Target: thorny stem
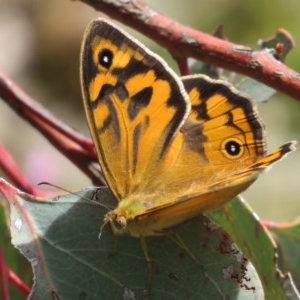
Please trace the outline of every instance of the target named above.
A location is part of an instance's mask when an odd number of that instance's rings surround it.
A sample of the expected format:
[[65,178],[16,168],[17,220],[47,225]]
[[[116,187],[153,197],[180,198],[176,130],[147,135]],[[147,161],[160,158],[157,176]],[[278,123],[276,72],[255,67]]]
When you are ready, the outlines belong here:
[[132,0],[125,1],[121,0],[80,0],[83,2],[119,21],[141,32],[155,41],[170,51],[174,57],[181,59],[192,57],[207,63],[251,77],[299,101],[300,101],[300,74],[279,61],[272,54],[269,50],[255,50],[248,47],[239,45],[204,33],[183,25],[156,11],[145,4],[142,1]]

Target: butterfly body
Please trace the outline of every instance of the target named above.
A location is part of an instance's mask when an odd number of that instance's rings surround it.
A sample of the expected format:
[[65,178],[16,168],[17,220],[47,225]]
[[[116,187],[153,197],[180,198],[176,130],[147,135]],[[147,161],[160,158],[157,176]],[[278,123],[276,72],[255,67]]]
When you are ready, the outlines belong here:
[[259,173],[294,149],[294,142],[283,145],[270,154],[266,154],[265,128],[252,101],[223,81],[211,79],[203,75],[193,75],[179,78],[167,65],[163,60],[133,38],[106,20],[96,19],[89,25],[84,38],[81,54],[81,78],[85,109],[102,170],[109,186],[117,200],[116,208],[106,214],[104,222],[110,224],[115,233],[127,233],[136,237],[160,234],[166,229],[198,215],[203,212],[217,208],[244,190],[258,177]]

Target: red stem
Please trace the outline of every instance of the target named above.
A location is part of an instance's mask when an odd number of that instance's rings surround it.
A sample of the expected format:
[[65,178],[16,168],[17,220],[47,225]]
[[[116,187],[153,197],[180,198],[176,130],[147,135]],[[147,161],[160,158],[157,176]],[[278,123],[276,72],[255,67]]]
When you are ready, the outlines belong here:
[[9,270],[9,279],[21,292],[27,296],[29,295],[31,290],[30,289],[12,270]]
[[13,271],[9,269],[7,265],[1,248],[0,249],[0,265],[1,291],[2,297],[0,298],[4,300],[8,300],[10,299],[9,292],[8,281],[12,282],[21,292],[27,296],[30,294],[30,289]]
[[1,290],[2,297],[1,299],[5,300],[9,300],[9,296],[8,281],[8,270],[7,265],[5,259],[3,255],[2,249],[0,247],[0,266]]
[[253,78],[299,101],[300,101],[300,74],[274,58],[274,56],[267,50],[263,50],[255,51],[249,47],[238,45],[233,43],[207,34],[182,25],[163,15],[152,9],[141,1],[103,0],[81,0],[95,9],[102,12],[119,21],[141,32],[155,41],[170,51],[174,57],[181,58],[193,57],[207,63],[243,74]]
[[55,147],[69,159],[90,178],[95,185],[103,184],[104,180],[102,179],[96,154],[93,143],[90,139],[86,138],[66,125],[64,124],[53,116],[38,103],[31,98],[8,78],[4,73],[0,74],[0,97],[21,117],[32,125],[36,129],[42,133],[54,147]]
[[0,145],[0,169],[3,170],[8,177],[12,182],[15,185],[22,190],[30,194],[37,195],[41,195],[44,193],[34,188],[27,178],[22,172],[15,161],[14,160],[5,148]]

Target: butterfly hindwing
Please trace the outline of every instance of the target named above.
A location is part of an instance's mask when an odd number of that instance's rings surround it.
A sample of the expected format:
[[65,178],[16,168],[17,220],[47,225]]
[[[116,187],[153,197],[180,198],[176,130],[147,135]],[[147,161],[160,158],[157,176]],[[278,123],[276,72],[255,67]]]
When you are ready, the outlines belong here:
[[[148,229],[152,223],[152,232],[172,226],[201,213],[220,207],[225,201],[229,200],[244,190],[255,181],[259,174],[288,153],[295,150],[295,142],[287,143],[266,156],[266,146],[264,125],[258,116],[254,104],[250,100],[223,81],[213,81],[205,76],[197,75],[183,78],[184,85],[190,97],[192,107],[189,116],[173,141],[164,161],[166,166],[155,178],[152,190],[156,190],[164,197],[157,197],[153,204],[135,218],[136,223],[147,224]],[[225,143],[232,143],[234,147],[230,148]],[[161,189],[158,182],[162,182]]]
[[256,107],[250,99],[236,90],[231,86],[223,81],[219,80],[213,80],[206,76],[202,75],[195,75],[182,78],[185,88],[188,93],[192,107],[189,118],[182,130],[185,137],[185,142],[189,150],[197,152],[213,165],[219,168],[224,164],[226,168],[237,165],[240,169],[244,164],[245,167],[255,161],[261,156],[266,154],[265,127],[257,112]]
[[[170,189],[167,193],[177,191],[179,197],[195,192],[200,193],[206,191],[213,184],[235,175],[239,172],[246,170],[254,163],[266,154],[266,144],[264,126],[257,113],[254,103],[245,96],[223,81],[219,80],[213,80],[203,75],[194,75],[181,78],[189,96],[191,104],[190,114],[171,144],[170,149],[162,159],[161,168],[153,180],[153,191],[158,189],[159,182],[164,182],[164,191]],[[189,189],[192,184],[193,192]],[[147,189],[152,189],[150,184]]]
[[81,80],[85,107],[91,131],[98,154],[99,160],[109,186],[119,200],[130,194],[147,186],[147,181],[151,179],[152,170],[155,169],[156,163],[164,154],[168,148],[169,144],[187,116],[190,108],[188,97],[179,78],[167,65],[164,61],[138,42],[107,21],[97,19],[87,28],[81,51]]

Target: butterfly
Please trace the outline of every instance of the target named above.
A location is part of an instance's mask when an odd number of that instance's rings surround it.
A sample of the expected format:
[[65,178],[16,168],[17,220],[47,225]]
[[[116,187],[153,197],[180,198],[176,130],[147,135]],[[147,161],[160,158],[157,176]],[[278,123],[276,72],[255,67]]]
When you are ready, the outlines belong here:
[[121,234],[126,233],[136,237],[144,237],[163,233],[167,229],[207,211],[217,208],[240,193],[255,181],[260,173],[294,149],[296,142],[288,142],[270,154],[266,153],[265,127],[257,112],[256,106],[249,98],[224,81],[211,79],[204,75],[194,75],[179,77],[166,63],[163,59],[112,23],[103,19],[96,19],[91,22],[86,30],[82,44],[80,74],[85,111],[101,167],[108,185],[117,200],[116,207],[105,215],[104,222],[110,224],[114,233]]

